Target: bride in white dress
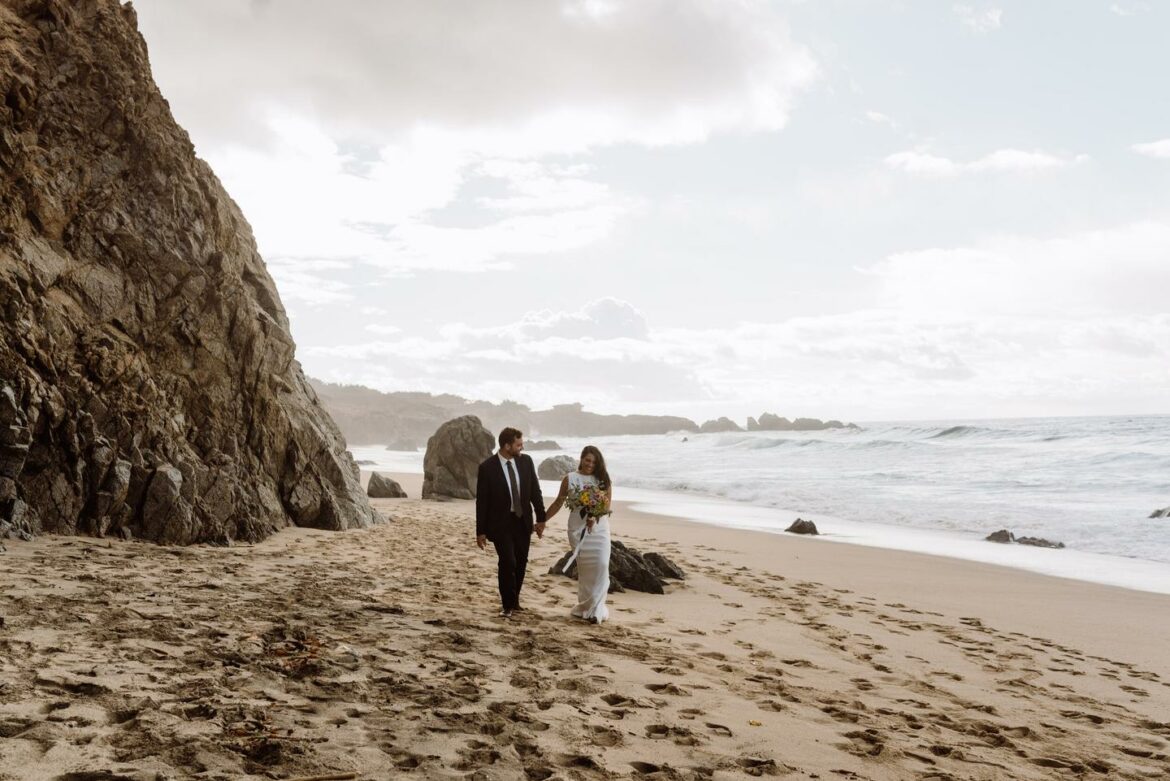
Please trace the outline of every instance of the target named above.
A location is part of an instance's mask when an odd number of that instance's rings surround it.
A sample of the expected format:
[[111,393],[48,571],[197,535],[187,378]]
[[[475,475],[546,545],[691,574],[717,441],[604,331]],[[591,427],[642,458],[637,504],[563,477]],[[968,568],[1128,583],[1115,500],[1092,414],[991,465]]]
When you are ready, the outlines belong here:
[[[578,602],[570,614],[574,617],[599,624],[609,618],[606,601],[609,585],[609,565],[611,545],[609,515],[599,518],[587,517],[583,510],[571,513],[568,522],[568,540],[571,548],[576,549],[580,546],[576,560],[578,576]],[[558,496],[547,510],[547,517],[552,518],[564,504],[569,490],[579,490],[584,486],[595,484],[605,491],[612,505],[612,485],[601,452],[590,444],[582,450],[578,470],[563,478]]]

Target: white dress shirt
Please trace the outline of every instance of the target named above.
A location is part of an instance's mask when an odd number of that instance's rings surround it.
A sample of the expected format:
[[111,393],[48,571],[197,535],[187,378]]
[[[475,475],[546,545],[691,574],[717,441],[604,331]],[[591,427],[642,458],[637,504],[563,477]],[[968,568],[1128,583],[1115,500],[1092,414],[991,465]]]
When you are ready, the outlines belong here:
[[512,464],[515,471],[517,490],[519,490],[519,480],[518,467],[516,464],[516,459],[506,459],[501,454],[497,453],[509,492],[510,497],[515,498],[514,505],[519,506],[521,501],[521,497],[512,497],[512,483],[509,473],[508,465]]

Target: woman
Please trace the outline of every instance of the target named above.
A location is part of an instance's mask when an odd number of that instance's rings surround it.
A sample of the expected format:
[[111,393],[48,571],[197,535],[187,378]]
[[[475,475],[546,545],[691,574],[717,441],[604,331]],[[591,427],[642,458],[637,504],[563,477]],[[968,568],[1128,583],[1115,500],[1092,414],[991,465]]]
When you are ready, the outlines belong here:
[[[597,518],[586,516],[584,509],[571,514],[567,524],[570,548],[576,549],[580,543],[580,549],[576,560],[578,576],[578,602],[571,613],[574,617],[600,624],[608,618],[608,610],[605,603],[609,585],[610,534],[608,516]],[[570,490],[578,491],[589,485],[596,485],[605,492],[608,504],[612,505],[612,485],[602,454],[596,447],[589,445],[581,453],[578,470],[565,476],[562,481],[558,495],[547,511],[547,517],[552,518],[562,507]]]

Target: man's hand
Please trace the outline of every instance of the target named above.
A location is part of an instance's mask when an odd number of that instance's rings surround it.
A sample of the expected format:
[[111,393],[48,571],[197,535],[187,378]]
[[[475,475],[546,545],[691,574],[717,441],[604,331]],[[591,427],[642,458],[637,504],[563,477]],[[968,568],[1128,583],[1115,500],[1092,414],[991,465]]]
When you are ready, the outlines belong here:
[[545,522],[537,522],[534,527],[536,534],[538,538],[543,538],[543,534],[546,526]]
[[478,547],[482,550],[486,549],[487,537],[486,535],[477,535],[476,539],[476,543]]

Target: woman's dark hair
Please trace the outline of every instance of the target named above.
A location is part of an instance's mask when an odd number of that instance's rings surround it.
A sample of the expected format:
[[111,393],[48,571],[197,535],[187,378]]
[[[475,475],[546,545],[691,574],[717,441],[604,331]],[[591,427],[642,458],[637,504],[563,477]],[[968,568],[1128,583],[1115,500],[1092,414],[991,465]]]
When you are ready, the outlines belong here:
[[588,445],[583,448],[580,458],[581,462],[587,454],[593,455],[595,461],[593,475],[597,479],[600,486],[604,489],[610,487],[610,478],[604,458],[598,448],[592,445]]

